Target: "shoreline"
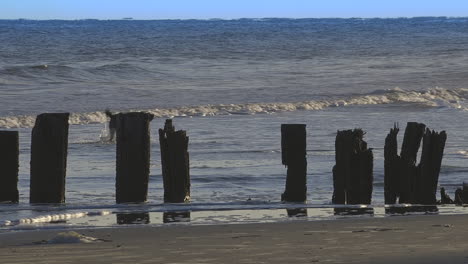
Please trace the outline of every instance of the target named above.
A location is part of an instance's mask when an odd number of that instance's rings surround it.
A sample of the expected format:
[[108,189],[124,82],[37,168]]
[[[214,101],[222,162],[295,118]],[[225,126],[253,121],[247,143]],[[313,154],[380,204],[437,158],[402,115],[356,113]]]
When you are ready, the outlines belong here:
[[[103,207],[98,210],[94,208],[90,210],[78,210],[71,208],[67,210],[50,211],[49,207],[40,207],[45,214],[41,213],[28,217],[16,219],[0,218],[0,233],[5,233],[19,231],[46,230],[63,230],[101,228],[119,228],[128,225],[143,225],[153,227],[175,224],[192,225],[211,225],[261,223],[289,222],[300,221],[317,221],[347,219],[374,218],[383,218],[403,216],[438,215],[444,216],[449,215],[468,215],[468,210],[465,206],[443,205],[411,205],[407,204],[386,206],[360,205],[345,205],[321,206],[304,204],[300,206],[296,204],[284,204],[280,206],[268,207],[255,205],[246,207],[220,206],[215,209],[201,206],[179,207],[170,207],[164,208],[156,206],[120,207]],[[26,215],[31,214],[28,210],[33,210],[28,208]]]
[[468,215],[431,215],[427,216],[408,216],[377,218],[361,218],[315,221],[302,221],[246,224],[196,225],[138,226],[133,227],[80,229],[76,230],[80,234],[101,239],[107,242],[68,244],[50,244],[43,242],[50,240],[64,230],[50,230],[15,232],[0,234],[0,259],[2,263],[113,263],[131,260],[140,263],[393,263],[397,261],[404,263],[466,263],[468,259],[466,251],[468,247]]

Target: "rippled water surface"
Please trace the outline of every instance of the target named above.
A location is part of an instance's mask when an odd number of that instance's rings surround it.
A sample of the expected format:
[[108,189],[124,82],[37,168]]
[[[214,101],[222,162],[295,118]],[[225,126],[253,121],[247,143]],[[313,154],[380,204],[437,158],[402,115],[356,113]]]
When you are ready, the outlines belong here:
[[[161,204],[163,195],[157,129],[163,127],[165,117],[173,117],[176,128],[186,130],[190,140],[189,146],[192,184],[192,205],[199,206],[215,203],[241,209],[252,203],[268,208],[277,206],[284,188],[286,169],[281,164],[280,141],[280,125],[284,123],[303,123],[307,125],[308,173],[308,205],[331,205],[332,185],[331,169],[334,164],[334,141],[337,130],[362,128],[367,132],[365,139],[374,150],[374,182],[373,205],[383,206],[383,145],[386,134],[396,121],[403,129],[407,121],[419,121],[438,131],[446,129],[448,136],[439,182],[450,194],[467,179],[468,139],[467,132],[468,88],[468,20],[464,18],[429,18],[406,19],[281,19],[130,21],[10,21],[0,20],[0,128],[20,130],[20,205],[0,205],[0,220],[6,221],[30,218],[54,212],[107,208],[115,206],[115,145],[100,138],[106,131],[105,107],[115,111],[148,111],[156,115],[151,124],[152,133],[149,204]],[[31,128],[38,113],[55,112],[71,112],[66,194],[67,205],[58,210],[52,207],[38,211],[28,206],[29,194],[29,162]]]

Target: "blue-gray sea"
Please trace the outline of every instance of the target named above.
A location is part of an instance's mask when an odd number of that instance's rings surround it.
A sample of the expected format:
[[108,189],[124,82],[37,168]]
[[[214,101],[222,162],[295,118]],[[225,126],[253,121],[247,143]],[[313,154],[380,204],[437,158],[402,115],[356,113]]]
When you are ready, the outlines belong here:
[[[396,121],[403,130],[409,120],[420,122],[437,131],[446,130],[448,135],[439,182],[453,196],[454,190],[468,179],[468,18],[423,17],[388,19],[277,19],[117,21],[82,20],[66,21],[0,20],[0,128],[20,131],[20,172],[19,179],[20,201],[19,205],[0,205],[0,219],[4,224],[39,216],[98,210],[133,210],[131,206],[124,207],[115,205],[115,145],[105,140],[107,120],[103,112],[106,107],[116,112],[145,111],[153,113],[149,199],[146,205],[135,205],[136,210],[159,211],[172,210],[175,205],[163,205],[163,192],[157,129],[163,127],[165,118],[174,118],[175,128],[186,130],[190,140],[191,204],[185,206],[196,209],[243,209],[252,207],[273,208],[281,206],[280,197],[284,190],[286,170],[281,163],[280,125],[286,123],[303,123],[307,125],[308,193],[307,207],[326,207],[331,205],[335,134],[337,130],[361,128],[367,132],[365,139],[374,152],[374,181],[373,206],[383,206],[383,149],[385,136]],[[71,112],[66,185],[66,206],[29,206],[30,136],[36,115],[45,112]]]

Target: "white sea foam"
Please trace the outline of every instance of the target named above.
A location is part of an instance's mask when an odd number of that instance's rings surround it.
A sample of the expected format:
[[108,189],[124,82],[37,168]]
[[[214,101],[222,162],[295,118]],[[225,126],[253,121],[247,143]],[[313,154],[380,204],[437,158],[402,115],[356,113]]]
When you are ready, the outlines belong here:
[[99,212],[85,212],[69,213],[61,214],[47,215],[39,216],[31,218],[23,218],[15,220],[6,220],[0,221],[0,227],[20,225],[32,225],[37,224],[48,223],[56,221],[60,221],[67,220],[89,216],[93,216],[108,215],[112,213],[108,211],[101,211]]
[[[464,110],[468,110],[468,89],[457,89],[451,90],[440,88],[434,88],[423,91],[407,91],[397,88],[384,91],[377,91],[372,93],[342,97],[336,97],[329,99],[304,101],[300,102],[283,102],[261,103],[229,104],[186,106],[171,108],[135,109],[131,111],[146,111],[152,113],[155,117],[164,118],[168,118],[178,116],[205,116],[247,114],[272,113],[289,111],[306,110],[310,111],[317,110],[321,110],[330,107],[342,107],[350,105],[376,105],[400,103],[415,104],[427,107],[446,107]],[[70,125],[80,125],[94,123],[102,123],[107,122],[107,118],[104,112],[90,112],[86,113],[71,113],[69,121]],[[36,116],[8,116],[6,117],[0,117],[0,127],[7,128],[14,128],[33,127]]]

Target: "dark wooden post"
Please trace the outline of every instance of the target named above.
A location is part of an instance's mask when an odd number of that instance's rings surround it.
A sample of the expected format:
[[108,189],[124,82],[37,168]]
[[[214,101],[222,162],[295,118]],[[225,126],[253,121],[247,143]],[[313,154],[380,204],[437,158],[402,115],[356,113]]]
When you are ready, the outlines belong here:
[[332,170],[333,174],[333,182],[334,190],[332,198],[332,203],[337,204],[346,204],[346,189],[347,181],[350,177],[350,172],[348,166],[350,162],[350,155],[349,151],[351,151],[351,130],[346,131],[338,131],[336,136],[335,143],[335,159],[336,163]]
[[332,201],[336,204],[371,204],[373,185],[373,156],[372,149],[367,149],[367,143],[363,140],[364,132],[360,129],[338,131],[335,144],[336,156],[336,164],[333,169],[334,191]]
[[441,201],[439,202],[442,204],[454,204],[454,202],[446,192],[444,187],[441,187],[440,190]]
[[[397,147],[396,136],[399,129],[395,126],[387,136],[385,146],[385,204],[395,204],[398,196],[399,198],[399,203],[414,203],[427,205],[436,204],[436,196],[438,179],[447,135],[444,131],[438,133],[434,131],[429,131],[424,124],[412,122],[408,122],[406,129],[400,156],[396,155]],[[417,154],[421,144],[423,138],[423,144],[420,164],[416,165]],[[442,196],[443,202],[450,201],[448,197]]]
[[121,113],[116,115],[117,127],[116,171],[116,203],[130,203],[145,202],[147,198],[148,187],[150,167],[150,130],[149,123],[154,118],[152,114],[141,112],[133,112],[129,113]]
[[176,131],[171,119],[167,119],[165,123],[164,129],[159,129],[159,135],[161,154],[162,173],[164,186],[164,202],[169,203],[175,203],[188,202],[190,199],[190,184],[189,161],[188,145],[189,139],[186,135],[186,131],[182,130]]
[[426,133],[424,134],[420,165],[418,165],[418,173],[415,180],[415,187],[413,203],[423,204],[427,205],[436,204],[437,200],[436,197],[438,181],[444,149],[447,136],[444,130],[439,133],[426,129]]
[[306,124],[281,124],[281,132],[282,162],[287,168],[287,175],[285,191],[281,197],[281,201],[292,202],[305,202],[307,198],[307,188],[306,184],[307,180],[306,138]]
[[394,123],[394,128],[390,130],[390,132],[387,136],[385,140],[384,155],[384,190],[385,204],[395,204],[399,195],[399,184],[400,174],[399,169],[401,166],[399,165],[401,161],[398,155],[398,148],[397,137],[399,130],[398,125]]
[[416,182],[417,169],[416,165],[417,155],[425,130],[425,125],[421,123],[412,122],[408,122],[406,127],[403,141],[400,156],[401,160],[399,172],[400,172],[399,178],[400,176],[399,184],[400,182],[399,193],[399,203],[412,203],[414,199],[414,190]]
[[0,131],[0,202],[10,202],[17,203],[19,200],[19,195],[17,186],[18,180],[19,156],[19,142],[18,131]]
[[455,199],[454,203],[458,205],[467,204],[468,202],[468,185],[467,183],[463,183],[463,187],[461,188],[457,188],[456,192],[455,193]]
[[67,160],[69,119],[69,113],[45,113],[37,116],[35,125],[32,131],[31,150],[31,165],[30,169],[31,173],[30,186],[30,203],[63,203],[65,200],[65,181]]

